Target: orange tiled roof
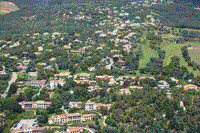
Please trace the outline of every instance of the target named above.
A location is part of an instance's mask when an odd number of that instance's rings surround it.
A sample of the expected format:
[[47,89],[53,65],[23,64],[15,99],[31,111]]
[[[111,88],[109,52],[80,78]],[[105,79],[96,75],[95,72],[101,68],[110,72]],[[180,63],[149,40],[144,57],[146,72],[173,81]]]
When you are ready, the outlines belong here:
[[82,104],[82,102],[80,101],[76,101],[78,102],[70,102],[73,104]]
[[83,127],[70,127],[67,129],[68,131],[64,133],[76,132],[79,131],[83,129]]
[[94,114],[85,114],[83,115],[81,116],[83,117],[94,116]]

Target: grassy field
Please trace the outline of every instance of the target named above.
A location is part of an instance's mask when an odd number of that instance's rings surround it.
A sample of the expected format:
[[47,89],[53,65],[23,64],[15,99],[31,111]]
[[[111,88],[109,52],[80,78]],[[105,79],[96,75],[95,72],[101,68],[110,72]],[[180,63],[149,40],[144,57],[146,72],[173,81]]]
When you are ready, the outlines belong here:
[[170,40],[177,39],[181,37],[179,36],[178,36],[170,34],[163,34],[162,37],[163,39],[166,38]]
[[179,29],[183,30],[192,31],[199,31],[200,33],[200,30],[196,29],[192,29],[180,28],[174,28],[175,30],[179,30]]
[[199,71],[195,71],[191,68],[193,67],[189,67],[187,61],[186,63],[183,57],[181,52],[181,48],[184,46],[190,45],[195,46],[200,45],[199,43],[196,43],[190,42],[182,44],[168,43],[165,42],[165,44],[162,44],[161,49],[165,51],[166,53],[165,58],[163,63],[165,67],[167,65],[171,62],[171,57],[176,56],[178,56],[180,59],[180,65],[182,66],[186,66],[184,67],[188,68],[189,72],[193,72],[195,76],[200,75],[200,72]]
[[194,47],[193,49],[189,50],[188,51],[192,61],[197,62],[195,63],[200,64],[200,47],[196,48],[198,47]]
[[[161,43],[161,50],[164,50],[166,53],[164,61],[163,59],[163,64],[164,66],[168,65],[171,61],[171,57],[176,56],[178,56],[180,59],[180,65],[185,67],[188,68],[189,72],[193,72],[195,76],[200,75],[200,72],[198,71],[194,71],[192,67],[188,66],[188,65],[187,61],[186,63],[182,55],[181,48],[188,45],[195,46],[200,46],[200,43],[188,42],[187,42],[183,44],[177,44],[164,41],[164,42]],[[146,65],[150,60],[150,58],[155,57],[156,57],[157,59],[158,55],[157,51],[154,50],[149,47],[149,42],[148,40],[146,45],[141,45],[143,52],[143,57],[140,61],[139,64],[139,68],[143,68],[147,66]],[[195,61],[195,59],[199,61],[198,59],[199,57],[200,59],[200,55],[197,50],[196,52],[194,52],[190,55],[192,56],[194,61]],[[176,38],[180,38],[177,36],[176,36],[163,35],[162,37],[170,39]],[[147,33],[148,32],[144,32],[143,36],[140,38],[144,39]],[[189,29],[185,29],[188,30],[195,31],[197,30]],[[198,58],[196,58],[197,56]]]
[[152,57],[158,57],[158,54],[155,50],[151,49],[147,44],[146,46],[142,45],[142,47],[141,45],[143,53],[143,57],[139,62],[139,67],[142,68],[146,67],[146,65],[150,60]]

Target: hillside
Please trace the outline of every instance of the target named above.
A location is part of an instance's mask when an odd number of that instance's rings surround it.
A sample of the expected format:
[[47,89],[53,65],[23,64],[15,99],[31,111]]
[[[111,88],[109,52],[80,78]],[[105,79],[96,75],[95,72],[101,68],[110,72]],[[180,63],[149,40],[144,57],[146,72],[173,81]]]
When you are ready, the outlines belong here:
[[19,9],[16,5],[11,2],[2,1],[1,3],[0,1],[0,14],[3,15],[1,14],[6,14],[11,12],[19,10]]
[[[41,1],[37,0],[33,1],[15,0],[9,0],[16,4],[21,10],[17,11],[10,14],[5,14],[2,16],[0,16],[0,19],[3,23],[0,30],[1,30],[0,39],[4,39],[8,35],[23,33],[28,33],[50,31],[58,31],[63,30],[63,28],[67,22],[63,23],[57,19],[62,19],[61,15],[65,13],[69,13],[69,11],[78,12],[81,8],[85,13],[86,9],[92,13],[96,7],[101,6],[117,6],[125,5],[130,2],[126,0],[124,1],[104,1],[106,0],[100,1],[90,1],[84,0],[80,1],[80,0],[75,1],[63,0],[58,1],[50,0],[46,1],[42,0]],[[195,4],[185,5],[182,3],[172,3],[161,1],[163,2],[157,2],[154,6],[149,2],[151,6],[143,7],[140,6],[136,8],[134,7],[126,11],[130,13],[129,18],[131,21],[135,15],[140,15],[144,21],[145,16],[149,14],[149,10],[154,11],[152,12],[159,15],[155,16],[160,19],[160,20],[164,25],[169,26],[183,28],[200,28],[199,21],[200,15],[200,10],[194,9],[198,7],[193,5]],[[23,17],[30,17],[34,15],[38,15],[33,19],[27,19],[24,21]],[[55,16],[55,11],[60,11],[60,15]],[[141,13],[140,11],[141,9],[145,10]],[[16,26],[16,22],[20,24]],[[138,3],[143,3],[139,1]],[[55,23],[52,25],[50,24]]]

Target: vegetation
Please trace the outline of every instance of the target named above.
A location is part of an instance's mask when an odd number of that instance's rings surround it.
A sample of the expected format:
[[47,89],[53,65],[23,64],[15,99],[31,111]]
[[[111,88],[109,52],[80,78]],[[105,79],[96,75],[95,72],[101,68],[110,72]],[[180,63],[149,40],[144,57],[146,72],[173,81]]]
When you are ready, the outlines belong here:
[[[97,1],[95,7],[91,7],[87,5],[69,7],[73,2],[68,4],[60,0],[54,2],[50,0],[45,8],[40,8],[44,1],[36,2],[32,1],[27,4],[34,4],[32,12],[24,2],[18,7],[24,7],[20,10],[6,15],[1,16],[2,24],[1,30],[0,53],[0,75],[0,93],[4,93],[11,76],[10,72],[18,72],[18,77],[16,81],[10,85],[7,97],[0,100],[2,119],[3,123],[0,127],[0,132],[9,132],[12,125],[22,119],[26,119],[37,118],[39,127],[50,126],[48,120],[51,116],[63,114],[63,112],[87,114],[85,113],[95,114],[91,121],[72,122],[70,126],[81,126],[89,128],[98,133],[153,132],[191,132],[195,131],[199,132],[199,115],[198,110],[200,109],[199,100],[200,92],[193,89],[185,90],[183,85],[194,84],[199,90],[200,82],[200,68],[198,59],[195,60],[194,56],[188,48],[198,48],[200,40],[200,30],[182,29],[175,27],[188,27],[199,28],[195,23],[195,18],[188,13],[186,19],[177,17],[185,15],[175,11],[176,19],[171,10],[173,8],[179,10],[182,6],[184,11],[193,11],[192,7],[175,4],[165,1],[145,4],[141,1],[131,3],[126,1],[117,3],[112,5],[113,1],[107,6],[98,6],[103,1]],[[20,102],[25,101],[36,101],[38,100],[49,101],[51,105],[45,109],[30,111],[22,109]],[[85,102],[95,102],[101,107],[95,110],[87,111],[85,107]],[[80,101],[83,103],[81,108],[70,108],[69,103],[73,101]],[[65,131],[69,127],[65,122],[60,130]],[[44,132],[55,132],[46,128]],[[103,104],[108,104],[112,106],[109,108]],[[194,20],[192,25],[189,18]],[[60,124],[53,124],[56,126]]]

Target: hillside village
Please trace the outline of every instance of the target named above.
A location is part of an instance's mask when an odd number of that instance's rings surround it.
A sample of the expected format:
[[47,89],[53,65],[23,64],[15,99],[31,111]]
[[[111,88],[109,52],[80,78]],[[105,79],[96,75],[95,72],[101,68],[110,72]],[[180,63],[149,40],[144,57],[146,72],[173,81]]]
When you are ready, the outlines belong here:
[[[10,40],[0,40],[0,90],[1,96],[0,107],[0,132],[23,133],[28,132],[37,133],[35,132],[49,133],[53,132],[62,133],[101,133],[156,132],[182,132],[199,131],[199,123],[198,119],[200,106],[199,102],[200,72],[200,63],[190,57],[192,49],[200,44],[200,31],[176,28],[163,25],[160,21],[157,13],[153,12],[150,8],[148,12],[144,9],[160,3],[156,1],[142,1],[129,3],[128,5],[116,7],[101,7],[95,8],[93,12],[87,12],[84,8],[79,12],[74,12],[70,10],[67,12],[56,11],[53,15],[57,17],[57,21],[73,21],[76,25],[80,25],[80,29],[73,30],[69,29],[65,32],[50,32],[19,34],[13,35]],[[23,21],[27,21],[37,19],[38,15],[28,17],[22,17]]]

